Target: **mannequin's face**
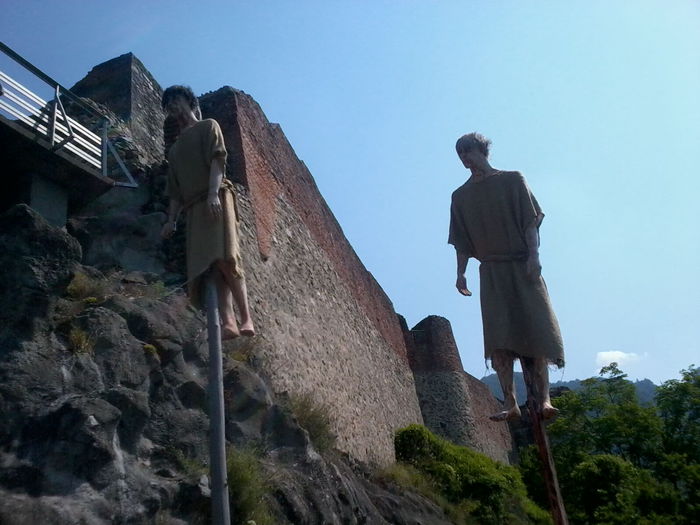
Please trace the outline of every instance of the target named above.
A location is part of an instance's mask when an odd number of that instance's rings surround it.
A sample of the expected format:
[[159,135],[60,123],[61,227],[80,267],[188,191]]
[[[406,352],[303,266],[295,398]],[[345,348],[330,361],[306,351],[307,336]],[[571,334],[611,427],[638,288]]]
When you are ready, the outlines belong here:
[[470,169],[474,167],[478,168],[484,165],[486,158],[480,150],[476,148],[472,148],[467,151],[462,151],[458,152],[458,155],[463,164],[465,168]]

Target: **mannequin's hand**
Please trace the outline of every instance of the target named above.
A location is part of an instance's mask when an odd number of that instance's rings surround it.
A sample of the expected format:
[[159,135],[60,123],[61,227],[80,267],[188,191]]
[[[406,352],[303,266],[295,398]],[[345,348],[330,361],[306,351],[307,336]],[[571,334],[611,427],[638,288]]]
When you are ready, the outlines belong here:
[[208,210],[212,218],[217,220],[221,218],[223,213],[222,210],[222,206],[218,194],[212,194],[210,193],[207,199],[207,204]]
[[175,225],[174,221],[172,221],[168,220],[163,226],[161,232],[161,237],[165,239],[167,239],[171,237],[175,231]]
[[526,263],[526,274],[530,280],[535,281],[540,277],[541,273],[541,266],[538,253],[534,255],[530,255]]
[[466,278],[464,275],[459,275],[456,282],[456,287],[459,293],[465,296],[471,296],[472,294],[468,289],[467,287]]

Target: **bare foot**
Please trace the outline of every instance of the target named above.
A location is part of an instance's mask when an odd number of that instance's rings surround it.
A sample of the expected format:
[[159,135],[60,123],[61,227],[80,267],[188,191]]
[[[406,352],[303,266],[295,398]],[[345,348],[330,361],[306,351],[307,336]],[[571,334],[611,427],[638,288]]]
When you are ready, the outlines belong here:
[[240,333],[235,323],[233,324],[221,325],[221,334],[222,340],[229,340],[234,339],[240,336]]
[[255,331],[254,326],[252,320],[249,320],[241,325],[240,327],[240,331],[241,335],[250,337],[255,335]]
[[513,420],[521,417],[521,412],[518,406],[514,406],[513,408],[499,412],[490,416],[489,415],[489,419],[496,422],[503,422]]
[[558,409],[554,407],[549,403],[544,403],[541,410],[543,420],[546,420],[554,418],[558,415],[559,411]]

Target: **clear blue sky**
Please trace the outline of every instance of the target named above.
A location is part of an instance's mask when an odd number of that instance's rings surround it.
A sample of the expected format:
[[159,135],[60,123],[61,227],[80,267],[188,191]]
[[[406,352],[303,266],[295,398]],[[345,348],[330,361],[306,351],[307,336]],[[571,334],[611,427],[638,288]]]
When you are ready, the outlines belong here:
[[468,177],[454,152],[454,142],[462,133],[477,130],[493,139],[492,160],[495,167],[523,171],[547,216],[541,230],[543,271],[564,335],[567,358],[563,379],[589,377],[614,354],[632,378],[669,379],[691,363],[700,364],[700,233],[700,170],[700,3],[695,1],[478,1],[345,1],[109,2],[7,0],[2,8],[0,39],[66,85],[72,85],[97,64],[128,51],[136,53],[162,86],[186,82],[199,94],[228,84],[248,92],[259,102],[271,121],[280,123],[299,157],[305,161],[358,254],[412,326],[428,314],[444,315],[451,320],[466,371],[480,377],[484,371],[476,263],[472,260],[467,274],[474,297],[466,300],[454,291],[455,269],[453,249],[446,244],[450,193]]

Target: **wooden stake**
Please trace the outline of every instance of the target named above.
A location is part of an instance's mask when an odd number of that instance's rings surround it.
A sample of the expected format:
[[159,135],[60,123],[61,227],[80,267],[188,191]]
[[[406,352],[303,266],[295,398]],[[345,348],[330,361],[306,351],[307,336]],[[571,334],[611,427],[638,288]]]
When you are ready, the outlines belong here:
[[569,524],[559,485],[555,466],[543,419],[537,403],[538,396],[536,384],[524,362],[522,368],[528,396],[527,405],[531,420],[534,439],[539,452],[542,471],[545,482],[552,517],[555,525],[565,525]]

